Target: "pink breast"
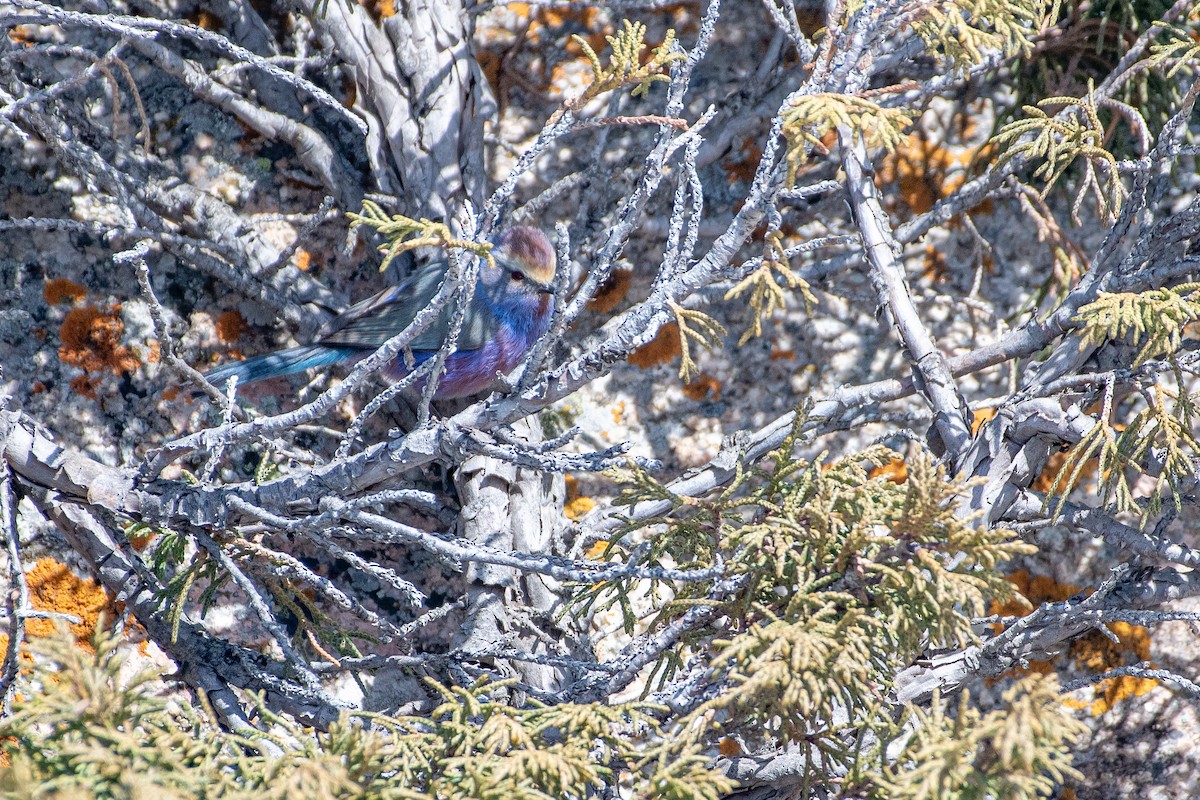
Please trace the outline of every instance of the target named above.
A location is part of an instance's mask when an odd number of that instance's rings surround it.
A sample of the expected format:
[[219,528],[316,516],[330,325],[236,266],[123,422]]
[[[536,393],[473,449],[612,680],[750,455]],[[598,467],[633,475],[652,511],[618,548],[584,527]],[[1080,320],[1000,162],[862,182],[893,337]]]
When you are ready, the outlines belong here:
[[[450,399],[478,394],[491,387],[497,373],[508,373],[518,365],[528,350],[528,344],[508,328],[502,327],[498,331],[496,337],[477,350],[457,352],[447,358],[442,375],[439,379],[435,397],[439,399]],[[389,372],[389,378],[395,381],[407,373],[401,359],[397,359]]]

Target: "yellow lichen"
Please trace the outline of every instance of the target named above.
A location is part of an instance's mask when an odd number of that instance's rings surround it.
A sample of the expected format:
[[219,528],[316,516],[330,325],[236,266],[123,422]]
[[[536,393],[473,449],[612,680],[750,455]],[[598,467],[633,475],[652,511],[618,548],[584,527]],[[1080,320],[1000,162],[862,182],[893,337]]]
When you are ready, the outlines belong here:
[[[1132,663],[1148,662],[1150,658],[1150,634],[1146,627],[1116,621],[1107,626],[1117,641],[1098,631],[1093,631],[1073,641],[1068,655],[1076,667],[1091,673],[1100,673]],[[1107,712],[1123,699],[1144,695],[1158,685],[1156,680],[1129,676],[1102,680],[1094,686],[1091,700],[1064,699],[1069,707],[1086,710],[1095,717]],[[1048,576],[1034,575],[1025,570],[1018,570],[1007,577],[1035,607],[1044,602],[1061,602],[1079,593],[1079,586],[1059,582]],[[1005,604],[992,603],[991,613],[1009,616],[1021,616],[1029,612],[1028,608],[1011,601]],[[1051,662],[1035,661],[1029,663],[1028,671],[1043,673],[1054,672]],[[1001,626],[996,624],[997,633]]]
[[[79,578],[66,566],[50,558],[41,558],[26,573],[31,605],[36,610],[68,614],[81,620],[69,627],[80,646],[87,646],[94,634],[99,617],[103,613],[110,619],[116,615],[116,609],[101,586],[93,580]],[[55,632],[55,621],[48,619],[29,619],[26,624],[26,635],[31,636],[49,636]]]
[[564,512],[568,519],[575,520],[580,518],[588,513],[598,505],[592,498],[584,496],[579,496],[566,503],[564,507]]
[[626,409],[626,405],[624,401],[618,401],[612,408],[612,415],[614,424],[621,425],[623,421],[623,417]]
[[887,463],[873,468],[868,474],[869,478],[873,479],[877,478],[887,480],[895,484],[902,484],[906,482],[908,476],[906,462],[901,458],[896,458],[891,460]]

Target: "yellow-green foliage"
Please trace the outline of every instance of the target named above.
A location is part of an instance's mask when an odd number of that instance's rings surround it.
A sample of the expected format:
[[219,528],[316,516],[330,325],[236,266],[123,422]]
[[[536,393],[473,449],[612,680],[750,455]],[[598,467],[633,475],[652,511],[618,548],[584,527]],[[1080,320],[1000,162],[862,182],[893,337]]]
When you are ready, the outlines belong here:
[[712,348],[727,332],[723,325],[707,314],[696,310],[684,308],[671,302],[671,308],[675,315],[679,331],[679,335],[681,362],[679,376],[684,383],[688,383],[700,373],[700,369],[695,363],[691,355],[691,340],[702,346]]
[[[1190,82],[1178,79],[1180,71],[1194,72],[1197,62],[1197,34],[1200,30],[1200,20],[1194,8],[1172,15],[1174,25],[1161,24],[1174,4],[1171,0],[1102,0],[1086,3],[1061,3],[1048,14],[1036,53],[1011,70],[1005,83],[1014,93],[1015,109],[1034,104],[1049,95],[1081,94],[1090,83],[1106,82],[1116,65],[1129,54],[1131,44],[1147,34],[1153,43],[1139,62],[1130,66],[1120,80],[1108,86],[1112,102],[1104,109],[1105,147],[1120,159],[1145,156],[1141,135],[1136,129],[1143,123],[1151,130],[1160,129],[1177,111]],[[1007,122],[1008,112],[1000,106],[997,120]]]
[[882,633],[880,620],[855,607],[842,608],[835,602],[830,602],[799,620],[776,619],[767,611],[742,634],[729,640],[718,640],[713,669],[729,675],[730,689],[703,706],[703,712],[721,709],[738,722],[730,727],[766,727],[789,741],[802,740],[812,735],[830,736],[830,726],[839,708],[850,709],[852,722],[879,725],[883,720],[869,720],[884,698],[877,694],[881,672],[889,658],[876,646]]
[[[1061,511],[1067,495],[1079,482],[1092,459],[1096,460],[1099,488],[1102,500],[1118,512],[1138,514],[1142,527],[1161,511],[1163,497],[1170,488],[1177,509],[1181,508],[1180,489],[1194,472],[1194,459],[1200,448],[1193,430],[1196,413],[1196,398],[1186,392],[1155,385],[1148,391],[1149,402],[1119,431],[1111,422],[1111,401],[1106,399],[1099,419],[1090,431],[1069,452],[1047,498],[1058,496],[1055,514]],[[1142,475],[1154,475],[1149,491],[1142,503],[1134,493],[1134,483]],[[1176,367],[1176,385],[1182,383],[1182,376]]]
[[1169,26],[1164,32],[1164,41],[1151,46],[1151,62],[1166,69],[1165,77],[1172,78],[1179,72],[1186,69],[1194,72],[1200,56],[1200,41],[1196,37],[1196,29],[1180,26]]
[[397,781],[438,800],[485,798],[497,800],[549,800],[553,798],[583,798],[618,781],[630,785],[634,798],[660,797],[657,786],[672,784],[679,798],[713,800],[732,787],[729,781],[709,770],[693,744],[681,739],[665,740],[655,713],[663,710],[646,704],[566,704],[544,707],[515,708],[504,701],[506,685],[481,682],[470,689],[437,687],[444,701],[427,717],[371,718],[386,729],[404,756],[393,761]]
[[[551,800],[589,797],[616,791],[635,800],[719,800],[735,788],[714,761],[718,737],[734,734],[750,745],[798,742],[818,753],[803,777],[814,790],[880,798],[977,797],[980,786],[1006,797],[1035,797],[1070,776],[1066,747],[1075,732],[1049,682],[1008,694],[1011,710],[980,715],[964,703],[956,714],[908,712],[925,726],[907,742],[902,769],[891,766],[884,749],[908,733],[889,701],[889,681],[898,668],[926,649],[972,642],[971,618],[1014,591],[995,568],[1012,554],[1031,550],[1005,532],[982,530],[954,513],[962,489],[923,453],[909,455],[905,483],[870,477],[872,467],[899,457],[882,446],[823,465],[794,457],[800,422],[766,467],[741,466],[731,487],[708,501],[677,497],[644,472],[634,472],[628,503],[650,497],[671,500],[673,515],[633,525],[607,546],[608,558],[662,566],[701,567],[724,563],[725,594],[713,594],[716,581],[658,583],[674,599],[650,612],[650,626],[675,622],[690,609],[709,607],[717,612],[666,653],[655,671],[660,680],[686,660],[705,665],[706,688],[698,705],[680,712],[646,702],[517,704],[507,681],[450,688],[431,682],[427,710],[405,716],[349,715],[321,735],[259,709],[268,734],[234,735],[223,731],[206,710],[190,711],[164,700],[145,674],[122,683],[115,637],[98,635],[93,655],[64,640],[43,645],[36,670],[22,685],[13,716],[0,722],[0,744],[13,766],[0,777],[5,796],[115,798],[395,798],[399,800]],[[622,579],[576,589],[582,606],[619,603],[633,626],[639,622],[630,595],[646,589],[642,580]],[[952,783],[965,794],[929,794]]]
[[[0,793],[9,798],[235,798],[244,800],[350,798],[409,800],[551,800],[588,797],[598,787],[621,782],[635,799],[670,797],[682,800],[715,800],[733,787],[729,780],[711,769],[690,740],[664,736],[660,708],[644,704],[566,704],[550,707],[513,708],[504,701],[507,685],[482,683],[468,689],[448,689],[432,684],[442,701],[427,716],[391,718],[369,715],[345,717],[326,734],[317,734],[260,709],[273,733],[253,739],[226,733],[212,722],[212,715],[184,709],[161,698],[156,675],[146,673],[121,681],[122,659],[113,655],[117,637],[99,634],[92,654],[78,647],[69,637],[40,644],[41,666],[19,695],[12,716],[0,722],[0,737],[12,767],[0,773]],[[265,741],[283,748],[282,756],[262,752]]]
[[852,95],[828,93],[801,95],[783,115],[783,132],[787,142],[787,156],[789,168],[789,182],[794,182],[796,172],[808,159],[808,147],[824,152],[826,148],[821,139],[834,130],[843,126],[863,136],[868,147],[882,147],[890,152],[903,142],[903,131],[912,124],[912,117],[906,110],[885,107],[866,99]]
[[825,465],[792,457],[795,433],[765,469],[743,468],[730,488],[709,501],[675,499],[643,471],[632,474],[632,489],[621,502],[670,499],[676,507],[673,517],[632,525],[607,545],[607,559],[696,570],[723,562],[726,581],[736,580],[737,590],[714,598],[712,582],[661,582],[654,590],[674,598],[639,621],[635,610],[640,581],[616,581],[589,587],[579,601],[586,606],[621,608],[630,631],[639,624],[664,625],[696,607],[714,607],[718,624],[694,631],[657,665],[656,677],[666,680],[683,660],[707,653],[714,692],[689,718],[723,720],[722,729],[754,742],[802,740],[821,750],[830,761],[860,771],[868,754],[845,745],[844,730],[872,730],[883,740],[896,736],[896,723],[886,704],[889,677],[925,648],[959,646],[975,640],[970,619],[984,613],[991,598],[1011,598],[1015,591],[996,568],[1010,556],[1033,551],[1006,531],[986,530],[958,516],[955,501],[964,489],[920,451],[907,459],[908,477],[902,485],[869,476],[872,468],[900,456],[881,446]]
[[1183,330],[1187,324],[1200,318],[1200,283],[1189,283],[1169,288],[1150,290],[1140,293],[1099,293],[1097,300],[1081,308],[1074,321],[1081,325],[1082,340],[1081,347],[1100,345],[1107,341],[1128,338],[1135,344],[1143,344],[1132,366],[1137,367],[1149,360],[1177,351],[1181,345]]
[[[1030,55],[1033,37],[1051,10],[1051,4],[1045,0],[950,0],[926,4],[915,26],[916,30],[931,51],[940,51],[957,64],[971,65],[982,62],[990,52],[998,51],[1007,56]],[[1057,17],[1056,2],[1052,16]]]
[[[771,469],[745,468],[730,488],[711,501],[688,501],[685,513],[671,518],[648,542],[643,564],[696,569],[724,560],[728,574],[746,576],[745,589],[726,601],[738,618],[769,624],[779,620],[806,620],[830,606],[842,613],[857,607],[882,624],[899,660],[928,643],[957,646],[971,640],[969,617],[984,611],[988,597],[1007,597],[1013,589],[996,568],[1012,555],[1032,551],[1007,531],[981,529],[956,515],[954,500],[963,489],[920,452],[909,459],[905,484],[868,476],[872,466],[900,457],[882,446],[824,465],[786,456],[793,439],[774,455]],[[619,502],[664,499],[686,504],[663,490],[646,472],[631,473],[633,488]],[[674,585],[675,601],[660,612],[664,619],[682,613],[710,588],[702,583]],[[587,604],[617,602],[634,586],[618,581],[592,587]],[[606,558],[625,561],[635,549],[625,538],[659,520],[632,526],[607,545]]]
[[[1116,159],[1103,145],[1106,133],[1098,115],[1094,100],[1089,92],[1088,96],[1077,98],[1065,96],[1046,98],[1034,106],[1023,106],[1027,117],[1003,125],[992,141],[1006,147],[999,160],[999,164],[1018,156],[1042,162],[1032,174],[1044,181],[1043,197],[1048,193],[1077,158],[1085,159],[1085,178],[1078,195],[1080,201],[1087,188],[1093,188],[1102,216],[1113,217],[1120,212],[1126,192],[1119,178]],[[1077,109],[1075,113],[1047,113],[1046,109],[1054,109],[1061,106]],[[1103,187],[1095,169],[1099,164],[1107,177]],[[1078,199],[1075,216],[1078,222]]]
[[1083,778],[1071,765],[1070,745],[1088,729],[1065,712],[1055,678],[1033,674],[1004,692],[1004,708],[983,714],[969,704],[968,694],[963,693],[956,714],[947,714],[936,698],[929,712],[914,708],[909,712],[915,729],[896,764],[883,771],[882,794],[891,800],[988,800],[992,798],[1023,800],[1051,796],[1058,785]]
[[374,228],[386,239],[379,249],[385,256],[380,266],[381,271],[387,268],[392,260],[404,252],[427,246],[463,249],[485,259],[494,267],[494,260],[490,253],[492,245],[456,238],[446,224],[425,219],[416,220],[403,215],[387,215],[379,205],[370,200],[364,200],[362,214],[348,212],[347,216],[351,221],[351,228],[362,226]]
[[790,268],[780,232],[771,230],[766,236],[767,246],[761,265],[726,293],[724,299],[728,301],[750,291],[749,305],[754,312],[750,326],[739,339],[738,345],[742,346],[752,339],[762,335],[763,321],[785,306],[786,296],[776,277],[777,272],[789,289],[799,290],[807,310],[816,305],[817,299],[808,283]]
[[642,23],[622,19],[622,29],[614,36],[605,36],[612,50],[609,64],[605,66],[586,39],[578,35],[572,37],[576,44],[580,46],[592,69],[593,81],[582,96],[571,103],[570,107],[577,108],[602,93],[634,84],[633,96],[644,95],[655,82],[667,82],[671,79],[666,73],[674,62],[684,60],[685,56],[681,53],[672,51],[676,33],[672,28],[666,32],[663,42],[652,50],[649,58],[643,65],[641,55],[646,45],[644,39],[647,27]]
[[[1143,525],[1161,510],[1162,500],[1169,488],[1178,507],[1180,500],[1177,491],[1193,472],[1195,455],[1200,452],[1200,443],[1193,432],[1196,413],[1195,397],[1182,388],[1187,383],[1175,359],[1186,325],[1200,317],[1200,284],[1192,283],[1137,293],[1101,293],[1096,301],[1081,308],[1074,321],[1080,325],[1081,347],[1100,346],[1111,340],[1125,340],[1139,349],[1132,366],[1136,368],[1153,359],[1167,357],[1172,367],[1160,374],[1157,383],[1135,397],[1145,399],[1142,409],[1128,409],[1132,416],[1122,429],[1113,425],[1113,396],[1109,390],[1097,423],[1070,452],[1050,491],[1060,498],[1055,512],[1060,511],[1066,495],[1078,484],[1090,462],[1095,458],[1101,497],[1118,511],[1137,513]],[[1134,494],[1133,487],[1139,475],[1154,475],[1153,484],[1142,499]],[[1164,377],[1173,379],[1174,387],[1164,384]]]

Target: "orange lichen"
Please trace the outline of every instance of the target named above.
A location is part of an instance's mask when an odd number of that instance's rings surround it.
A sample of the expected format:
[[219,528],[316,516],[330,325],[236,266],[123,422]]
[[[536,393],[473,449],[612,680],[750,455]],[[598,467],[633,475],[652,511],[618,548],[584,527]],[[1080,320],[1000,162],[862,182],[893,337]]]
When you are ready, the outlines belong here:
[[723,737],[718,744],[719,754],[725,757],[734,757],[742,754],[742,749],[737,740],[731,737]]
[[[898,190],[897,195],[912,212],[919,214],[927,212],[938,201],[948,196],[960,187],[965,180],[967,168],[986,153],[981,147],[964,147],[952,149],[941,142],[931,140],[924,134],[919,132],[907,136],[905,141],[891,153],[884,156],[875,180],[881,188],[894,183]],[[975,213],[984,213],[991,209],[980,206],[971,211]]]
[[[1057,481],[1060,485],[1056,488],[1061,493],[1066,487],[1066,481],[1071,475],[1063,475],[1060,482],[1059,477],[1071,453],[1070,449],[1050,455],[1044,468],[1031,485],[1036,491],[1049,492]],[[1084,463],[1076,479],[1080,483],[1095,476],[1098,465],[1098,458],[1094,457]],[[1095,415],[1101,414],[1103,406],[1100,401],[1085,409],[1085,413]],[[1122,423],[1113,423],[1112,427],[1118,431],[1125,431],[1126,425]],[[1077,468],[1072,464],[1071,471]]]
[[8,30],[8,37],[15,43],[27,47],[31,47],[36,44],[36,40],[31,34],[31,28],[27,26],[16,26]]
[[[607,45],[605,29],[591,32],[581,36],[596,53],[603,53]],[[582,47],[576,39],[570,37],[565,44],[564,51],[569,55],[577,59],[585,59],[586,56]]]
[[602,314],[608,314],[614,311],[627,296],[632,284],[633,274],[631,270],[615,269],[588,303],[589,310]]
[[592,560],[598,560],[602,558],[606,552],[609,545],[609,540],[599,540],[591,545],[585,553],[585,558]]
[[[1068,475],[1062,475],[1062,481],[1058,480],[1063,468],[1067,463],[1068,450],[1051,454],[1041,472],[1031,485],[1034,490],[1041,492],[1050,492],[1057,480],[1059,493],[1065,488]],[[1093,458],[1084,464],[1079,474],[1079,480],[1090,478],[1095,474],[1099,459]],[[1070,468],[1074,471],[1074,465]]]
[[566,493],[566,502],[564,506],[564,512],[568,518],[573,520],[583,516],[592,510],[597,504],[592,498],[582,495],[578,480],[573,475],[567,474],[564,478]]
[[104,309],[90,304],[70,310],[64,319],[60,329],[61,344],[58,351],[59,357],[63,363],[82,369],[87,375],[72,380],[72,387],[89,395],[94,389],[96,380],[92,377],[92,373],[110,372],[118,374],[136,369],[139,365],[138,360],[130,349],[122,343],[124,324],[119,313],[120,307],[117,303]]
[[797,356],[793,350],[787,349],[781,349],[773,348],[768,355],[768,359],[771,361],[776,361],[783,360],[792,361],[796,360]]
[[568,519],[573,520],[579,519],[595,508],[597,504],[592,498],[584,496],[579,496],[566,503],[564,507],[564,512]]
[[[1035,575],[1024,569],[1015,571],[1006,577],[1018,590],[1020,597],[1011,598],[1003,603],[993,601],[990,606],[989,613],[996,615],[1019,617],[1029,614],[1032,608],[1044,602],[1061,602],[1080,592],[1077,586],[1061,583],[1048,576]],[[1015,674],[1030,672],[1041,674],[1053,673],[1054,669],[1049,661],[1027,661],[1027,669],[1009,671]],[[1004,626],[999,622],[992,626],[994,634],[1000,633]]]
[[[1044,602],[1062,602],[1079,593],[1079,588],[1071,584],[1061,583],[1048,576],[1032,574],[1027,569],[1019,569],[1007,576],[1007,580],[1014,584],[1020,594],[1034,605]],[[994,603],[990,613],[1011,616],[1022,616],[1030,612],[1030,607],[1026,604],[1013,599],[1002,605]]]
[[[578,35],[595,53],[604,53],[608,46],[605,36],[615,31],[603,10],[595,7],[561,8],[534,7],[529,3],[510,3],[507,7],[517,15],[517,31],[505,31],[494,29],[481,31],[481,64],[502,108],[506,106],[510,89],[515,86],[534,93],[545,93],[560,99],[578,94],[582,78],[591,72],[584,47],[571,34]],[[544,55],[546,45],[566,55],[567,59],[551,63]],[[532,58],[515,57],[519,52],[536,54]]]
[[312,259],[312,253],[300,247],[295,253],[294,258],[294,263],[298,270],[307,272],[310,268]]
[[[552,98],[556,100],[564,100],[572,83],[572,75],[575,73],[568,66],[572,61],[553,65],[550,71],[550,93]],[[576,60],[582,62],[582,58]]]
[[378,24],[381,20],[395,15],[396,12],[394,0],[367,0],[367,2],[360,3],[374,22]]
[[958,161],[953,153],[941,144],[929,141],[923,134],[915,133],[907,136],[904,142],[891,153],[885,156],[877,173],[877,183],[882,185],[897,184],[899,196],[912,212],[920,214],[929,211],[935,202],[945,196],[945,184],[948,170]]
[[127,536],[129,543],[134,550],[141,552],[152,542],[159,536],[158,532],[151,528],[147,528],[143,533]]
[[84,298],[88,294],[85,286],[65,278],[54,278],[46,282],[43,291],[43,297],[47,303],[53,305],[68,302],[72,303]]
[[618,425],[622,424],[626,406],[625,402],[623,400],[617,402],[612,408],[611,412],[613,418],[614,424]]
[[996,415],[996,408],[982,408],[974,410],[971,430],[972,436],[976,436],[986,423],[993,419]]
[[[80,646],[88,647],[102,613],[110,620],[118,615],[118,610],[95,580],[79,578],[67,567],[51,558],[41,558],[26,574],[31,606],[37,610],[67,614],[79,618],[80,622],[71,624],[70,628]],[[47,619],[29,619],[26,624],[27,636],[49,636],[55,632],[55,621]]]
[[722,387],[721,382],[707,373],[702,373],[683,387],[684,394],[690,399],[697,402],[719,399]]
[[633,365],[644,369],[668,363],[673,359],[681,354],[681,344],[678,324],[673,321],[662,326],[652,340],[636,350],[627,357],[628,362]]
[[206,10],[200,10],[193,20],[197,26],[205,30],[218,31],[222,29],[223,25],[219,17],[212,13]]
[[243,316],[236,310],[228,310],[219,315],[215,323],[217,334],[221,341],[227,343],[235,342],[248,332],[249,327]]
[[739,147],[735,148],[722,164],[729,183],[746,182],[751,181],[756,173],[763,152],[752,137],[745,137]]
[[505,57],[502,53],[485,45],[479,48],[476,59],[487,82],[495,96],[503,101],[507,100],[504,86],[501,82],[501,72],[505,65]]
[[96,398],[96,388],[99,382],[98,380],[87,375],[80,375],[71,379],[68,384],[71,389],[72,393],[91,398]]
[[947,276],[947,262],[945,257],[934,245],[930,244],[925,246],[921,277],[930,282],[943,282]]
[[[1108,629],[1117,638],[1116,642],[1099,631],[1093,631],[1071,642],[1069,657],[1079,669],[1099,673],[1131,663],[1149,662],[1150,656],[1150,633],[1145,627],[1122,622],[1107,624]],[[1068,699],[1064,701],[1070,707],[1088,710],[1094,717],[1104,713],[1122,699],[1144,695],[1158,685],[1156,680],[1127,676],[1107,679],[1095,684],[1091,701]],[[1057,581],[1047,576],[1033,575],[1026,570],[1018,570],[1007,577],[1034,607],[1044,602],[1061,602],[1079,593],[1078,587]],[[1015,599],[1004,604],[992,603],[991,613],[1009,616],[1024,616],[1031,608]],[[1051,662],[1037,661],[1029,663],[1029,671],[1044,673],[1053,672]],[[998,633],[1003,626],[996,624],[992,628]]]
[[831,153],[838,141],[838,134],[836,129],[831,129],[820,137],[820,145],[824,148],[823,153]]
[[890,481],[895,484],[902,484],[906,482],[907,478],[907,467],[903,458],[895,458],[884,464],[873,468],[868,474],[869,478],[873,479],[878,478]]
[[[596,7],[576,8],[543,8],[538,9],[532,20],[529,30],[530,43],[539,43],[545,38],[544,33],[557,34],[559,30],[572,23],[572,27],[581,27],[585,29],[585,33],[580,34],[596,53],[602,53],[607,46],[605,35],[613,32],[612,26],[604,22],[601,9]],[[584,52],[576,40],[569,38],[564,46],[564,51],[572,57],[579,58],[584,57]]]
[[1143,626],[1122,622],[1113,622],[1108,627],[1116,636],[1119,642],[1114,642],[1106,636],[1095,639],[1087,638],[1080,639],[1073,643],[1072,654],[1079,665],[1097,671],[1111,668],[1125,654],[1130,654],[1139,662],[1150,661],[1150,637],[1148,629]]
[[[1132,663],[1148,662],[1150,657],[1150,634],[1145,627],[1122,622],[1108,624],[1109,629],[1117,638],[1117,643],[1098,633],[1091,633],[1071,643],[1070,653],[1076,664],[1081,667],[1097,673]],[[1073,708],[1087,709],[1092,716],[1099,716],[1114,707],[1121,700],[1146,694],[1159,685],[1157,680],[1132,676],[1124,676],[1102,680],[1093,687],[1093,699],[1089,702],[1068,698],[1065,702]]]

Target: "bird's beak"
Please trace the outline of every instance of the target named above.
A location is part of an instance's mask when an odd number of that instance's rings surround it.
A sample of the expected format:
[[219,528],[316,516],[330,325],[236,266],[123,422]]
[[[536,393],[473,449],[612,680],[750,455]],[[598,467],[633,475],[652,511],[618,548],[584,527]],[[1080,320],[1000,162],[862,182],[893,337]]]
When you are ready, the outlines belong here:
[[538,284],[538,291],[543,294],[551,295],[555,294],[555,290],[554,286],[550,285],[542,284]]

